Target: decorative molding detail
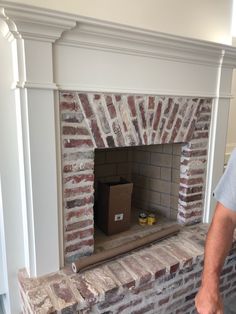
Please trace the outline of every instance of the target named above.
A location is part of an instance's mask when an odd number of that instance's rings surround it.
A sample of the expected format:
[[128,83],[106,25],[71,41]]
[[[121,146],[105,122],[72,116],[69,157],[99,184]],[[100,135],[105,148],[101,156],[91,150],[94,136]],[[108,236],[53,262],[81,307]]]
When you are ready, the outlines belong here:
[[[182,37],[133,27],[76,15],[68,14],[44,8],[39,8],[23,4],[18,4],[6,1],[1,1],[0,15],[7,24],[15,38],[24,38],[52,42],[58,39],[57,44],[81,47],[111,51],[124,54],[130,54],[168,60],[173,60],[207,65],[212,66],[219,64],[222,54],[225,54],[225,59],[222,66],[231,67],[236,67],[236,49],[230,46],[215,43],[206,41]],[[64,31],[71,30],[68,32]]]
[[56,84],[49,82],[48,83],[42,82],[31,82],[27,81],[25,82],[21,82],[23,83],[18,82],[15,84],[13,84],[12,89],[19,88],[37,89],[55,90],[57,90],[58,89]]
[[65,15],[58,12],[56,14],[46,9],[40,9],[25,5],[12,3],[7,1],[1,1],[2,8],[0,8],[0,17],[5,21],[9,28],[9,31],[13,34],[14,38],[19,38],[35,40],[50,42],[53,42],[60,37],[62,32],[69,29],[74,27],[76,25],[76,21],[74,19],[68,18]]
[[224,94],[222,93],[218,96],[217,97],[215,93],[202,93],[201,91],[197,92],[192,92],[188,90],[176,91],[176,92],[172,90],[157,90],[159,89],[152,90],[144,89],[146,90],[138,89],[127,89],[116,87],[112,88],[108,88],[104,86],[79,85],[63,84],[57,84],[57,89],[61,91],[76,91],[85,92],[112,93],[129,94],[156,95],[174,96],[187,97],[195,97],[212,98],[229,99],[235,97],[231,94]]
[[58,45],[63,45],[108,51],[125,54],[144,56],[151,58],[156,58],[166,60],[170,60],[201,64],[212,66],[219,63],[219,61],[226,46],[211,43],[198,40],[190,39],[178,36],[174,36],[146,30],[118,25],[113,23],[103,22],[91,23],[91,21],[79,20],[77,27],[70,31],[63,34],[61,38],[57,42]]

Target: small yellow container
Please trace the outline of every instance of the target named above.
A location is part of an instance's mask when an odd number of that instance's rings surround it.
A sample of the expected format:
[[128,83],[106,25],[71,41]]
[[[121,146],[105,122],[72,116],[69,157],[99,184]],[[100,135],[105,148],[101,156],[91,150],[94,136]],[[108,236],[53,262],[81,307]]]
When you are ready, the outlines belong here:
[[149,214],[147,218],[147,224],[150,225],[154,225],[156,222],[156,218],[154,214]]
[[147,225],[148,218],[146,214],[144,213],[140,213],[139,216],[139,224],[143,226],[146,225]]

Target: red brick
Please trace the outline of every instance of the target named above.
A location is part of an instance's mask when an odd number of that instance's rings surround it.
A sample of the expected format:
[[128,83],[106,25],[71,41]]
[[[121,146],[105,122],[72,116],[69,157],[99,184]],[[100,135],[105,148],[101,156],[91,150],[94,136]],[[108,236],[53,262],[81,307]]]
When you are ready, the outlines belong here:
[[77,231],[68,233],[65,234],[65,239],[67,242],[77,239],[82,239],[87,238],[93,236],[94,232],[94,229],[92,228],[84,230],[81,231]]
[[165,122],[166,124],[166,119],[164,118],[162,118],[160,124],[159,130],[158,131],[160,139],[162,135],[162,134],[164,130]]
[[207,155],[207,151],[206,149],[204,150],[192,150],[188,151],[184,150],[182,152],[183,157],[192,157],[205,156]]
[[93,170],[94,166],[94,163],[92,162],[79,162],[81,163],[68,164],[64,165],[63,170],[64,173],[75,172],[89,170]]
[[148,312],[154,309],[154,304],[152,303],[150,304],[145,306],[138,310],[132,311],[131,314],[143,314]]
[[190,195],[184,195],[180,193],[179,194],[179,199],[184,202],[191,202],[201,200],[203,197],[202,193],[198,194]]
[[89,204],[93,204],[94,198],[93,196],[87,196],[89,197],[85,197],[72,200],[68,201],[66,201],[66,208],[69,209],[76,207],[84,206],[85,205]]
[[82,152],[69,152],[63,153],[63,158],[64,162],[75,161],[75,162],[79,159],[89,159],[93,160],[94,158],[94,151],[86,151]]
[[75,93],[73,92],[60,92],[60,99],[63,98],[67,100],[68,101],[70,101],[75,98]]
[[72,101],[68,102],[70,101],[61,101],[60,104],[60,109],[62,110],[77,111],[79,110],[79,106],[78,105],[73,99]]
[[84,120],[84,116],[83,116],[82,112],[78,112],[64,113],[62,111],[61,116],[61,120],[62,122],[75,123],[80,123]]
[[65,220],[68,221],[74,218],[74,219],[83,217],[84,216],[92,216],[93,212],[93,208],[91,207],[83,207],[78,209],[77,209],[74,211],[67,212],[65,215]]
[[138,144],[141,145],[142,144],[142,140],[140,131],[137,119],[135,119],[132,121],[137,135],[138,135]]
[[149,115],[148,124],[151,129],[152,127],[154,116],[154,112],[149,112]]
[[143,134],[144,144],[147,145],[148,144],[148,140],[146,130]]
[[208,138],[209,134],[209,132],[205,131],[201,132],[197,131],[198,132],[194,132],[192,139],[204,139]]
[[148,109],[154,109],[155,105],[155,97],[153,96],[149,96],[148,99]]
[[93,142],[91,140],[83,139],[68,139],[64,140],[64,147],[66,148],[70,148],[79,147],[77,148],[84,147],[89,147],[89,148],[93,147]]
[[86,246],[92,246],[94,245],[94,241],[93,239],[90,239],[86,240],[78,241],[78,243],[70,245],[66,245],[65,252],[67,253],[74,252]]
[[188,179],[184,178],[180,178],[180,182],[181,184],[190,185],[190,186],[192,185],[199,184],[203,184],[204,182],[203,183],[203,178],[191,178],[193,179],[189,178]]
[[193,290],[194,286],[194,284],[192,284],[190,285],[181,287],[181,289],[180,289],[173,294],[173,299],[175,299],[176,298],[184,295],[188,292]]
[[147,282],[151,279],[151,273],[146,270],[141,264],[137,262],[135,258],[132,256],[128,256],[124,258],[123,257],[122,261],[126,267],[132,271],[134,275],[135,274],[136,274],[140,280],[140,284],[143,284]]
[[95,141],[98,148],[104,148],[105,146],[104,142],[101,136],[101,133],[96,120],[94,119],[93,118],[90,122],[90,124],[93,136],[94,136]]
[[107,301],[103,302],[98,305],[99,310],[104,310],[115,304],[120,302],[121,301],[125,298],[125,295],[123,294],[119,294],[121,295],[116,295],[115,297],[111,298],[109,297]]
[[135,110],[135,105],[134,96],[128,96],[128,103],[130,110],[132,116],[135,117],[137,116],[136,109]]
[[113,136],[108,136],[106,137],[107,145],[109,148],[114,148],[116,146],[114,141]]
[[93,186],[82,186],[84,187],[80,187],[68,189],[66,188],[64,191],[64,196],[65,198],[70,197],[77,196],[84,193],[90,193],[90,195],[93,191]]
[[63,134],[66,135],[88,135],[90,134],[87,128],[83,127],[79,127],[67,126],[63,126],[62,131]]
[[142,128],[145,129],[146,129],[147,125],[145,111],[145,105],[144,101],[146,100],[142,100],[139,104],[139,109],[141,117],[142,124]]
[[190,187],[180,186],[180,192],[187,194],[192,194],[200,192],[204,191],[203,190],[203,186],[202,185],[198,186]]
[[192,308],[193,304],[193,302],[189,303],[188,303],[183,306],[180,308],[176,310],[175,314],[183,314],[188,313],[187,311]]
[[168,303],[170,299],[170,297],[168,296],[166,297],[162,298],[164,299],[159,300],[158,304],[160,305],[158,306],[163,306],[161,305]]
[[75,184],[89,182],[93,182],[94,180],[94,175],[92,174],[82,174],[80,175],[75,175],[64,178],[64,184],[69,183]]
[[162,136],[161,141],[162,144],[167,143],[167,140],[169,133],[166,131],[165,130]]
[[112,97],[110,95],[106,95],[108,96],[105,96],[105,98],[107,106],[110,116],[111,120],[112,119],[116,118],[117,114],[116,116],[116,111],[115,107],[113,103]]
[[170,98],[168,99],[168,103],[166,107],[165,106],[164,115],[167,116],[168,116],[172,108],[173,104],[173,100],[174,99]]
[[89,99],[88,101],[88,96],[85,94],[79,94],[79,97],[83,108],[86,116],[88,118],[92,118],[90,117],[94,116],[94,113],[90,104]]
[[167,124],[167,129],[171,129],[173,125],[173,123],[175,119],[179,109],[179,104],[175,103],[170,117]]
[[92,305],[96,303],[98,299],[98,294],[96,294],[94,293],[94,289],[92,290],[90,286],[86,281],[82,275],[77,274],[71,277],[73,284],[83,297],[90,305]]
[[133,294],[142,296],[143,293],[149,290],[153,291],[152,290],[154,289],[154,281],[150,282],[146,283],[148,284],[141,285],[136,288],[132,289],[132,292]]
[[93,220],[89,219],[85,220],[83,220],[75,223],[67,224],[65,229],[66,231],[70,231],[78,229],[81,229],[87,227],[91,227],[89,226],[93,227]]
[[171,274],[172,273],[176,272],[179,268],[179,262],[176,258],[169,254],[167,250],[161,247],[157,247],[153,246],[150,250],[159,261],[163,264],[165,264],[167,270],[168,268]]
[[165,264],[156,259],[154,256],[147,252],[141,253],[143,252],[136,254],[137,260],[145,264],[145,269],[147,269],[150,273],[154,274],[155,279],[160,277],[164,275],[166,273],[166,269]]
[[163,102],[159,101],[156,111],[154,119],[153,128],[153,130],[157,130],[159,125],[160,119],[162,108],[162,103]]
[[108,267],[117,279],[119,280],[123,287],[125,287],[130,288],[135,286],[135,281],[133,277],[129,274],[121,264],[117,261],[118,262],[113,262],[108,264]]
[[104,109],[102,104],[100,103],[98,103],[96,107],[97,108],[97,112],[99,119],[102,129],[105,134],[109,134],[111,132],[108,120]]
[[190,255],[178,245],[178,243],[171,243],[167,245],[166,248],[168,251],[170,253],[176,258],[179,260],[183,267],[188,266],[190,266],[192,264],[192,260],[193,260],[191,255]]
[[112,125],[112,128],[115,134],[117,143],[118,143],[118,146],[121,147],[125,146],[125,143],[123,135],[119,124],[118,121],[114,121]]
[[171,142],[174,142],[179,131],[181,126],[182,120],[179,118],[177,118],[175,125],[173,129],[171,138]]
[[77,303],[73,293],[72,291],[65,280],[62,281],[58,283],[54,283],[50,285],[51,288],[59,302],[60,302],[61,299],[65,306],[66,309],[68,303],[69,306],[72,303],[76,304]]
[[101,95],[99,94],[94,94],[94,100],[100,100],[101,99]]

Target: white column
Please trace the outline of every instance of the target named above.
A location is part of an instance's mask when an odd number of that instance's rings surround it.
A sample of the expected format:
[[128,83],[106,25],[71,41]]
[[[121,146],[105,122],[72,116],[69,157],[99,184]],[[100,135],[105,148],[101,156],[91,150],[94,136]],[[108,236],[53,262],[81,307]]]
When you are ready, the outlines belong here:
[[8,37],[12,40],[12,54],[14,61],[14,73],[15,103],[18,109],[18,142],[20,146],[19,153],[23,155],[20,159],[22,193],[22,199],[26,201],[22,203],[22,213],[24,229],[25,258],[30,276],[38,276],[59,270],[60,266],[60,252],[62,245],[59,240],[58,201],[57,152],[55,127],[55,107],[54,91],[56,87],[53,80],[53,54],[52,47],[55,40],[60,37],[63,31],[74,26],[75,22],[51,13],[42,15],[33,8],[27,8],[17,7],[8,3],[2,11],[2,18],[9,27]]
[[227,135],[229,111],[231,96],[230,98],[231,91],[232,73],[235,62],[231,53],[230,48],[228,52],[223,52],[218,71],[218,79],[216,83],[216,96],[213,102],[212,113],[212,120],[209,140],[208,161],[205,195],[205,201],[203,221],[204,222],[210,223],[214,213],[216,202],[213,196],[213,192],[222,175],[223,175],[225,154]]

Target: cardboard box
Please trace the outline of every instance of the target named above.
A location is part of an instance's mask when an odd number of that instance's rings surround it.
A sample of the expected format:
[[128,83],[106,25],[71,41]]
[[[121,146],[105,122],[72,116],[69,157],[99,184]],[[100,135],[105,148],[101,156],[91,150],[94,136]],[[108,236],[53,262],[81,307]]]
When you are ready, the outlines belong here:
[[121,178],[119,182],[112,182],[106,183],[98,182],[98,195],[95,218],[95,222],[99,228],[103,231],[108,235],[115,234],[128,229],[130,225],[131,213],[131,200],[132,196],[133,184]]

